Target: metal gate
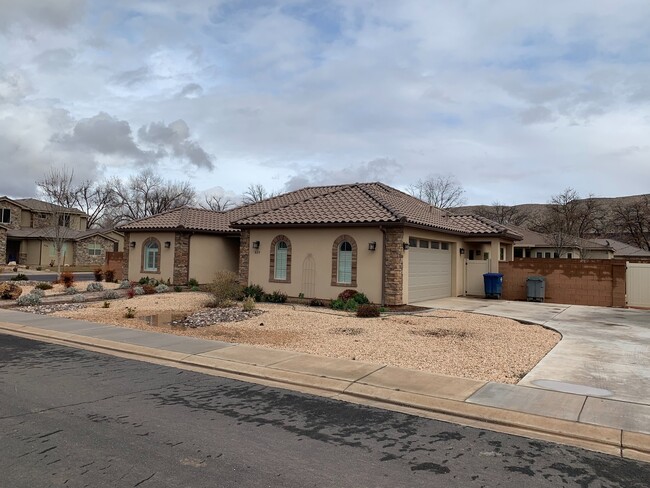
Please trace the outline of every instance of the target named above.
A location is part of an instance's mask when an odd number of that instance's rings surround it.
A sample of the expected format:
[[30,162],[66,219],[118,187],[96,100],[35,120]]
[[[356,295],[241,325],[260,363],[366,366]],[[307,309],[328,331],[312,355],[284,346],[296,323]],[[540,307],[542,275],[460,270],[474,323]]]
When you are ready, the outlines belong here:
[[465,295],[477,296],[481,296],[485,295],[483,274],[489,272],[490,268],[490,260],[466,260],[465,265]]
[[626,302],[627,306],[636,307],[650,307],[650,264],[636,263],[632,263],[628,262],[626,268]]

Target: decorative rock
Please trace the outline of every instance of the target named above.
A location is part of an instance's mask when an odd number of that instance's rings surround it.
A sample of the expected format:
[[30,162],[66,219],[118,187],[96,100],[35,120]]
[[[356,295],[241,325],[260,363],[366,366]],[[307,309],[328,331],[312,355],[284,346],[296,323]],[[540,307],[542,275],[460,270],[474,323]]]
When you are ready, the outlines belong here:
[[249,311],[245,311],[238,307],[229,307],[225,308],[214,308],[200,311],[179,320],[172,321],[170,325],[193,328],[210,326],[218,323],[242,321],[263,314],[263,310],[256,309]]

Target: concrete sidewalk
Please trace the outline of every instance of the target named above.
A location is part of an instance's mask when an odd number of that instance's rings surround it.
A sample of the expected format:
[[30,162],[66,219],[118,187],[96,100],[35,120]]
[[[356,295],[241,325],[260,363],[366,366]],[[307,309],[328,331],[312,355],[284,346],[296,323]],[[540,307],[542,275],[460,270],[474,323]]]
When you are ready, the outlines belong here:
[[315,394],[493,430],[568,444],[639,460],[650,461],[650,406],[591,396],[590,392],[574,393],[555,391],[518,385],[507,385],[427,373],[356,361],[318,357],[313,355],[221,342],[6,310],[0,310],[0,332],[109,352],[138,359],[159,362],[243,380],[303,391]]

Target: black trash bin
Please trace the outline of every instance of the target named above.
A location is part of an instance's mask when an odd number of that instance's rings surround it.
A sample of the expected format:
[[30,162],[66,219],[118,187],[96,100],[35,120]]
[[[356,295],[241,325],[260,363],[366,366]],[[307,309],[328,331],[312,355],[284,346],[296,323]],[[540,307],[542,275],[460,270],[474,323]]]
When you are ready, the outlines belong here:
[[536,301],[543,302],[545,298],[545,278],[542,276],[529,276],[527,279],[527,301]]
[[484,273],[484,280],[485,298],[500,298],[502,292],[503,274],[499,273]]

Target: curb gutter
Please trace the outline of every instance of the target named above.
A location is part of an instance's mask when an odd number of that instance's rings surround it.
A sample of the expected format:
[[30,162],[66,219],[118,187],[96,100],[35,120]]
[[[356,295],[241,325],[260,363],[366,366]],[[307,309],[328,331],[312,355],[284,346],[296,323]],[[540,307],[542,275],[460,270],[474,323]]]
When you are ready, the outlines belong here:
[[267,366],[258,366],[247,363],[158,349],[20,325],[0,322],[0,330],[13,335],[83,348],[90,348],[146,361],[171,363],[175,366],[228,377],[244,381],[268,383],[291,390],[299,391],[349,402],[372,406],[474,427],[564,444],[635,460],[650,462],[650,435],[603,426],[547,417],[406,391],[380,387],[362,383],[363,379],[355,381],[284,370]]

